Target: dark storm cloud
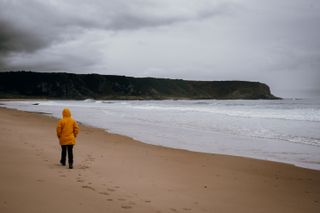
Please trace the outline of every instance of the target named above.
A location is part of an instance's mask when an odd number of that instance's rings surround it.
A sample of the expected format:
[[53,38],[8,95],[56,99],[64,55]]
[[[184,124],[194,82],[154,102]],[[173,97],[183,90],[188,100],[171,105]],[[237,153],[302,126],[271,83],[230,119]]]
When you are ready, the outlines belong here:
[[0,1],[0,54],[18,51],[29,52],[45,47],[55,41],[61,35],[61,31],[64,24],[59,22],[59,19],[65,17],[60,17],[57,13],[55,17],[52,9],[42,4],[35,1]]
[[0,0],[0,54],[4,55],[13,52],[31,52],[48,46],[55,42],[71,39],[86,30],[97,29],[116,31],[121,30],[133,30],[148,27],[155,27],[193,20],[201,19],[213,16],[220,13],[220,7],[195,8],[195,12],[188,11],[181,14],[173,12],[173,13],[158,12],[152,10],[155,5],[147,1],[135,0],[137,1],[104,1],[96,0],[88,2],[70,1],[48,1],[26,0],[19,1],[15,0]]
[[40,48],[46,45],[47,41],[41,41],[41,39],[37,38],[37,36],[32,35],[32,32],[25,31],[15,28],[11,23],[7,23],[3,21],[0,21],[0,27],[1,31],[0,38],[0,52],[5,53],[12,51],[18,51],[20,50],[25,51],[29,51]]
[[82,23],[77,17],[68,17],[69,15],[53,5],[46,4],[44,0],[42,4],[40,1],[26,0],[18,1],[12,0],[14,1],[0,1],[0,52],[5,53],[13,51],[20,51],[31,52],[47,46],[56,41],[63,39],[63,36],[74,31],[78,27],[85,26],[86,23]]

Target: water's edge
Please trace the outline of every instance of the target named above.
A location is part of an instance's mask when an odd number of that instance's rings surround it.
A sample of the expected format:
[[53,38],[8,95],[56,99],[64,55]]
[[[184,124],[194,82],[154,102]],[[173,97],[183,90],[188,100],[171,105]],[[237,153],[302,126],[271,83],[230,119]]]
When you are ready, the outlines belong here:
[[[246,130],[242,125],[249,126],[248,130],[257,129],[259,134],[270,134],[261,128],[271,127],[277,130],[281,130],[285,127],[284,131],[291,131],[298,136],[302,133],[309,137],[310,135],[315,134],[313,129],[318,127],[319,123],[312,121],[293,121],[280,119],[260,118],[250,118],[221,114],[207,110],[212,109],[217,110],[216,106],[210,108],[200,106],[208,103],[199,101],[194,109],[194,103],[186,101],[169,103],[164,101],[152,102],[127,102],[123,101],[119,102],[109,101],[85,101],[36,101],[2,102],[1,107],[12,108],[30,112],[50,113],[45,115],[59,119],[63,107],[70,107],[75,118],[80,122],[85,125],[106,130],[108,132],[127,136],[144,143],[170,148],[186,150],[194,152],[219,154],[244,157],[255,159],[284,163],[306,168],[320,170],[320,146],[318,146],[318,135],[314,138],[315,144],[310,143],[306,144],[302,141],[289,141],[278,139],[259,137],[259,135],[246,135]],[[236,102],[235,106],[233,102],[225,102],[220,108],[226,111],[231,103],[232,111],[241,104],[247,106],[255,112],[257,106],[249,106],[254,102]],[[305,134],[305,128],[309,131]],[[302,129],[300,134],[299,129]]]

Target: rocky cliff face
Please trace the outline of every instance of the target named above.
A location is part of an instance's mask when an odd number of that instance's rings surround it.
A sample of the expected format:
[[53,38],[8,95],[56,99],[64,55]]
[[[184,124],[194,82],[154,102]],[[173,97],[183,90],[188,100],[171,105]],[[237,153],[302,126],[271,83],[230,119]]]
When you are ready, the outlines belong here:
[[257,82],[235,81],[190,81],[152,78],[137,78],[121,76],[90,74],[51,73],[26,72],[5,72],[0,74],[0,98],[41,98],[64,99],[84,99],[88,98],[99,99],[188,99],[275,99],[276,97],[271,94],[269,87],[265,84]]

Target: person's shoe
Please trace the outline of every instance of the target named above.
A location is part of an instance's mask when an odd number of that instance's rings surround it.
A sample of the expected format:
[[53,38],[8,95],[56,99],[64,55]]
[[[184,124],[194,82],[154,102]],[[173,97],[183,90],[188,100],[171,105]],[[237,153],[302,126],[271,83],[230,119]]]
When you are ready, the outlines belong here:
[[73,169],[73,165],[71,164],[69,164],[69,169]]
[[64,166],[67,164],[64,162],[60,161],[60,163],[63,167]]

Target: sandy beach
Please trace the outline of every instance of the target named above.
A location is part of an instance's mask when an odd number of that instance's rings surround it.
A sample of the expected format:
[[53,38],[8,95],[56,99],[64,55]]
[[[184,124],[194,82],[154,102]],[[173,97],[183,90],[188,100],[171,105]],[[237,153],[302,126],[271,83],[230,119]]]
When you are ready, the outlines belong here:
[[210,212],[256,212],[282,212],[309,212],[320,212],[320,171],[301,168],[291,165],[239,157],[211,154],[207,154],[178,150],[145,144],[127,137],[108,133],[101,129],[80,125],[80,132],[74,151],[75,164],[72,170],[59,164],[60,148],[55,131],[57,119],[40,114],[0,108],[0,150],[1,154],[0,175],[0,213],[27,212],[39,213],[48,212],[135,212],[139,213]]

